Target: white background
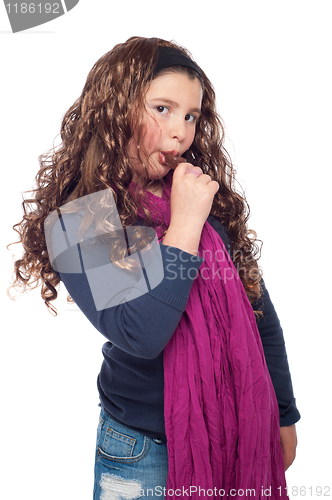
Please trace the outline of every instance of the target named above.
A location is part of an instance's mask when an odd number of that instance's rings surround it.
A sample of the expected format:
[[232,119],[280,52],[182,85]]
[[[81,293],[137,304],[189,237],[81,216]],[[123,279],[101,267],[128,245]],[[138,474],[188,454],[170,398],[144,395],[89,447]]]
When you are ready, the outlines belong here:
[[[137,1],[81,0],[73,10],[52,22],[21,33],[12,34],[4,6],[0,4],[1,110],[1,175],[2,179],[1,214],[1,427],[1,498],[15,500],[30,498],[37,500],[69,499],[92,500],[95,437],[99,412],[96,380],[102,359],[101,348],[104,339],[73,306],[67,305],[64,290],[57,302],[59,315],[55,319],[47,312],[38,290],[13,302],[5,295],[13,269],[12,254],[21,255],[19,244],[8,251],[5,246],[17,238],[11,227],[21,220],[22,193],[31,188],[38,169],[38,156],[52,146],[64,114],[81,92],[88,72],[96,61],[116,44],[134,35],[173,39],[188,48],[214,84],[220,113],[226,123],[227,147],[238,170],[238,178],[245,189],[252,213],[250,225],[264,242],[261,262],[270,294],[283,325],[295,394],[302,418],[298,424],[298,456],[286,475],[289,488],[305,486],[305,498],[316,498],[315,487],[322,486],[331,497],[331,398],[330,341],[331,224],[330,220],[331,180],[331,1],[238,1]],[[301,496],[293,489],[292,499]]]

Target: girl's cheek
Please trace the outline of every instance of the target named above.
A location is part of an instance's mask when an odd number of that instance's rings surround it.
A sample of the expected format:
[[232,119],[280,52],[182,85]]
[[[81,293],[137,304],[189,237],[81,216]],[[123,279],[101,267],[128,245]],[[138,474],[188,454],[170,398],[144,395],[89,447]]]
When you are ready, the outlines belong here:
[[195,137],[195,136],[195,131],[191,133],[187,138],[186,150],[187,148],[188,150],[194,141]]
[[164,133],[162,128],[159,124],[154,121],[153,122],[149,124],[148,130],[147,137],[149,144],[149,146],[153,148],[163,135],[163,133]]

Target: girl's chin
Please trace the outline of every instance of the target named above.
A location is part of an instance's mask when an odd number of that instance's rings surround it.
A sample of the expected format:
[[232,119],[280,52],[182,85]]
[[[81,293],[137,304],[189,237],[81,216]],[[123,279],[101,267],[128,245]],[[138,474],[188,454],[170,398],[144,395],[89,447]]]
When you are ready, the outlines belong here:
[[163,166],[164,167],[160,168],[158,172],[152,172],[150,176],[149,177],[151,181],[155,181],[159,180],[163,178],[168,174],[171,169],[169,167]]
[[[148,168],[148,177],[150,181],[157,181],[163,178],[168,174],[171,169],[170,167],[166,166],[160,153],[150,157],[150,164]],[[137,183],[141,183],[146,177],[146,171],[144,167],[140,164],[132,167],[133,173],[133,181]]]

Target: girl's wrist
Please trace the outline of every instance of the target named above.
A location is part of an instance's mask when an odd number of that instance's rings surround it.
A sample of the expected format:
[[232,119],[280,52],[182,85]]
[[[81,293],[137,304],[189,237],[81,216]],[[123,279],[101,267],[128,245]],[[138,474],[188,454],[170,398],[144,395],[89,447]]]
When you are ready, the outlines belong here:
[[162,244],[175,247],[193,255],[197,255],[201,236],[202,228],[195,226],[195,228],[191,228],[187,226],[183,227],[180,225],[173,225],[171,223],[162,240]]

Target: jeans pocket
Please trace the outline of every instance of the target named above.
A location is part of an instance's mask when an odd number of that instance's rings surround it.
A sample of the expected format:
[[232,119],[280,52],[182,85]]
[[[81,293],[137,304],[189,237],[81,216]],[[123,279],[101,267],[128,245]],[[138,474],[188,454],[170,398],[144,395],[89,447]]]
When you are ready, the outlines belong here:
[[109,427],[106,430],[103,442],[101,447],[104,452],[109,455],[114,457],[121,458],[128,458],[133,456],[134,447],[136,443],[136,439],[116,431],[113,428]]
[[104,422],[98,441],[98,454],[99,460],[111,460],[117,462],[137,462],[146,456],[150,447],[151,439],[136,431],[108,417]]

